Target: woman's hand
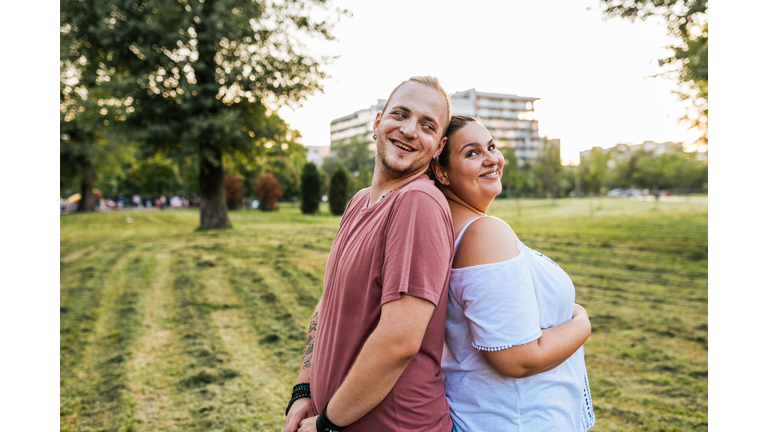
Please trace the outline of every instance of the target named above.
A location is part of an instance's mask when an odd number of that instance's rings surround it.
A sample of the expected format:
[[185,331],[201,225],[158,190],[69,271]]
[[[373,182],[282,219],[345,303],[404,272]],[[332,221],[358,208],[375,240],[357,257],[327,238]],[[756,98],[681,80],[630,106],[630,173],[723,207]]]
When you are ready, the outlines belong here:
[[311,399],[309,398],[301,398],[294,402],[286,418],[284,432],[296,432],[299,428],[300,423],[305,419],[314,416],[315,414],[312,408]]

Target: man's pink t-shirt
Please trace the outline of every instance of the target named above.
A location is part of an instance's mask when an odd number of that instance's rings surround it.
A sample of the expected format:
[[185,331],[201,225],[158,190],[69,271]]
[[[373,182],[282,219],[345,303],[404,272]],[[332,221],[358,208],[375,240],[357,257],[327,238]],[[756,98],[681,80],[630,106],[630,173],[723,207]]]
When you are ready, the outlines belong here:
[[310,376],[313,409],[319,413],[338,389],[351,368],[366,341],[378,324],[382,305],[406,294],[428,300],[436,306],[430,320],[419,352],[411,361],[391,391],[378,406],[347,428],[346,432],[367,431],[408,431],[449,432],[452,427],[440,367],[444,339],[449,278],[453,252],[453,227],[446,198],[425,175],[390,193],[378,203],[366,208],[370,187],[359,191],[348,204],[328,258]]

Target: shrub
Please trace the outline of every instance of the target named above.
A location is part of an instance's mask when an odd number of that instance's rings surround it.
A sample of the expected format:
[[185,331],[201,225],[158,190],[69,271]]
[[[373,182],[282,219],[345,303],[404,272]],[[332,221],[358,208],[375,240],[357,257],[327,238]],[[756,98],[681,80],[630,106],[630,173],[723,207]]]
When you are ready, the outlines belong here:
[[231,174],[227,174],[224,179],[224,187],[227,206],[229,210],[235,210],[239,208],[244,191],[243,188],[243,181]]
[[273,211],[277,210],[277,200],[282,194],[280,185],[276,178],[270,173],[264,173],[258,177],[254,185],[254,190],[259,199],[259,209],[266,211]]
[[329,197],[329,201],[331,212],[335,215],[342,215],[346,207],[349,197],[349,192],[351,180],[350,175],[344,167],[338,167],[333,173],[331,179]]
[[312,214],[318,211],[321,198],[321,182],[322,180],[317,166],[311,162],[307,162],[304,167],[301,176],[301,211],[305,214]]

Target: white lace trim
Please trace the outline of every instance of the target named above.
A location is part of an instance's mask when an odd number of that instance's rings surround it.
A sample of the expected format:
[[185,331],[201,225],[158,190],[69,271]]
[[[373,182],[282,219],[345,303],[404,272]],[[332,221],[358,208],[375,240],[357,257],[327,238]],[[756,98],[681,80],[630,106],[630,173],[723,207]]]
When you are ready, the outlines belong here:
[[522,341],[515,343],[501,346],[491,347],[482,346],[478,345],[473,342],[471,342],[472,347],[481,351],[490,351],[494,352],[513,347],[523,345],[532,341],[536,340],[541,337],[542,333],[540,331],[537,335],[527,338]]

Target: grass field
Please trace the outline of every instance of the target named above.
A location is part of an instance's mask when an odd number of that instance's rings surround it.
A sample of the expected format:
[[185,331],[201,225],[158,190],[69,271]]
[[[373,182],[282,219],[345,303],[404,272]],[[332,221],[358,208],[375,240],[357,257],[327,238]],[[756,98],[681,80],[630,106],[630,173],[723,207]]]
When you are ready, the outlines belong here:
[[[140,211],[60,216],[60,426],[68,431],[282,431],[285,407],[298,369],[308,318],[321,292],[325,261],[340,220],[326,213],[304,217],[296,206],[284,205],[277,214],[241,210],[230,214],[234,229],[196,232],[199,214],[191,210]],[[590,218],[587,199],[558,200],[555,206],[544,200],[496,201],[488,212],[507,221],[525,244],[548,255],[569,273],[575,284],[577,301],[589,311],[594,330],[585,349],[598,431],[687,431],[708,429],[707,203],[640,202],[606,198],[594,201],[595,216]]]

